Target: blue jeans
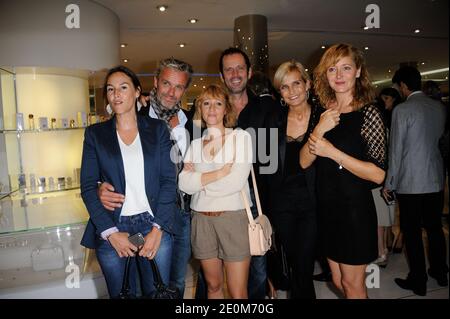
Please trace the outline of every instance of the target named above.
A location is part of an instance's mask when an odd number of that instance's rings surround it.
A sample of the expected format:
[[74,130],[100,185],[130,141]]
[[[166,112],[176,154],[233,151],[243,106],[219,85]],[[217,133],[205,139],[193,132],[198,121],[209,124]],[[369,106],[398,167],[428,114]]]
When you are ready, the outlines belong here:
[[[121,258],[109,242],[99,237],[97,240],[96,255],[106,281],[110,297],[113,298],[119,295],[122,285],[125,268],[126,257]],[[144,258],[133,258],[130,267],[129,279],[130,293],[136,295],[136,275],[138,271],[140,279],[140,286],[144,295],[148,295],[155,290],[152,270],[149,261]],[[120,232],[127,232],[131,235],[140,232],[145,236],[151,231],[152,227],[153,217],[148,213],[142,213],[134,216],[120,216],[118,225],[116,225]],[[169,284],[169,270],[171,266],[172,248],[173,242],[171,234],[163,231],[160,246],[155,257],[162,279],[165,284]]]
[[[249,299],[265,299],[266,293],[267,272],[266,255],[262,256],[252,256],[250,262],[250,266],[248,282],[247,286]],[[207,299],[207,291],[206,280],[205,282],[203,271],[200,269],[198,276],[196,288],[195,299]],[[251,198],[253,205],[251,208],[253,217],[256,218],[258,215],[255,197],[252,187],[250,190]]]
[[191,230],[191,214],[181,209],[176,214],[173,229],[173,243],[172,260],[170,272],[170,285],[177,288],[180,292],[181,299],[184,295],[185,285],[185,280],[187,267],[191,254],[190,232]]

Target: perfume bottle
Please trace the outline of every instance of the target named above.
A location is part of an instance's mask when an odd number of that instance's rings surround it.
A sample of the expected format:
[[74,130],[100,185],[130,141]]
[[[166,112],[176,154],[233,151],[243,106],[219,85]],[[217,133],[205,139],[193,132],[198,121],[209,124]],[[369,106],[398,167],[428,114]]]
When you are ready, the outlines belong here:
[[29,130],[35,130],[34,116],[33,114],[29,114],[28,117],[29,126]]
[[56,118],[51,118],[51,124],[50,128],[52,129],[56,129]]

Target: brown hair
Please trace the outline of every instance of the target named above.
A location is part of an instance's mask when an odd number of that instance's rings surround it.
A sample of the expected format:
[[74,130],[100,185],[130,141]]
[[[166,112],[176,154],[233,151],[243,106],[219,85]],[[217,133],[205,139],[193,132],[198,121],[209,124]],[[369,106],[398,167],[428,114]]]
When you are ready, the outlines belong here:
[[314,71],[314,89],[322,105],[326,107],[332,102],[336,100],[335,92],[329,85],[327,77],[327,70],[338,62],[342,57],[350,57],[354,62],[357,69],[361,69],[359,78],[356,79],[355,86],[353,92],[353,99],[350,105],[356,110],[374,101],[375,97],[375,91],[369,79],[369,76],[362,52],[358,49],[348,44],[335,44],[326,50],[321,59],[319,64]]
[[236,115],[231,105],[229,100],[229,96],[226,90],[220,86],[215,84],[213,84],[208,86],[202,91],[198,97],[195,102],[195,113],[193,119],[196,120],[201,120],[201,126],[206,128],[206,124],[202,117],[201,110],[201,106],[204,101],[209,98],[219,99],[225,101],[225,113],[223,123],[226,128],[234,128],[236,121]]

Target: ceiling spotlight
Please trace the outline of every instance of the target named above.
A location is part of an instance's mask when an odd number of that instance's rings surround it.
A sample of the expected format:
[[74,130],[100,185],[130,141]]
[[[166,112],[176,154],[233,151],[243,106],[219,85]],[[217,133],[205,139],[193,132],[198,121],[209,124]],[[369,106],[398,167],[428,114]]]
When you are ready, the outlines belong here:
[[203,89],[207,88],[205,87],[207,86],[203,86]]
[[184,43],[180,43],[177,45],[181,48],[183,48],[187,45]]
[[391,70],[389,68],[388,73],[391,73]]
[[323,49],[327,48],[323,45],[320,47]]
[[363,48],[366,50],[369,50],[369,47],[367,46]]
[[125,63],[129,62],[129,59],[123,59],[122,61]]
[[197,87],[197,84],[192,85],[195,87]]
[[119,45],[121,46],[119,47],[123,48],[127,47],[127,44],[125,43],[123,43]]
[[162,12],[165,12],[168,8],[168,6],[166,5],[161,5],[157,6],[157,9]]
[[421,30],[420,29],[416,29],[415,28],[414,33],[416,33],[416,34],[421,32]]
[[305,71],[308,72],[308,69],[306,67]]
[[200,78],[200,81],[203,81],[203,78]]
[[188,20],[189,23],[194,24],[198,22],[198,19],[194,18],[192,18]]
[[421,65],[425,65],[425,62],[421,62]]

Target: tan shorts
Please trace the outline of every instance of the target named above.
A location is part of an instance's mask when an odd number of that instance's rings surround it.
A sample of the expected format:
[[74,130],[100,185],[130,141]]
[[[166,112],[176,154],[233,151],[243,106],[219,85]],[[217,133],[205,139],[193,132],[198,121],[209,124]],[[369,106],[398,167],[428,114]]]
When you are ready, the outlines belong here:
[[227,261],[242,261],[250,257],[250,253],[248,231],[248,218],[245,210],[238,210],[236,211],[225,211],[219,216],[206,216],[197,212],[193,212],[191,235],[192,250],[194,258],[199,259],[205,259],[218,258]]

